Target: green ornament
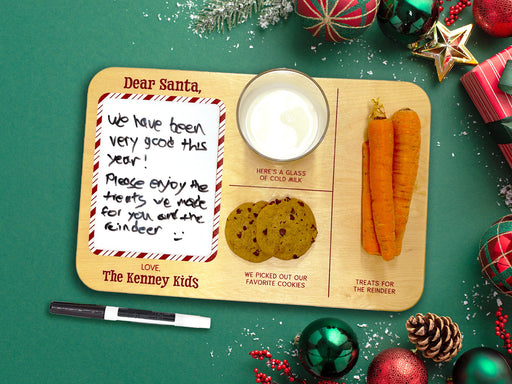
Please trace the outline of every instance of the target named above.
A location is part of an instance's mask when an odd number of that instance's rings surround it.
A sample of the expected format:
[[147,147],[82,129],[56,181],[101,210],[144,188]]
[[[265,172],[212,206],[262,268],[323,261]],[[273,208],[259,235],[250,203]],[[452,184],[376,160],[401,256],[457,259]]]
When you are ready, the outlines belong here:
[[417,42],[423,39],[430,34],[439,17],[439,5],[438,0],[381,0],[377,16],[379,26],[384,34],[389,38],[399,43],[412,44]]
[[453,384],[508,384],[512,383],[512,371],[505,358],[498,352],[490,348],[482,347],[478,347],[468,351],[459,357],[454,366],[453,373]]
[[357,361],[359,353],[359,347],[356,335],[348,324],[338,319],[332,318],[321,318],[309,324],[299,336],[298,349],[299,357],[302,363],[309,372],[316,376],[326,379],[331,379],[338,378],[344,375],[353,368]]

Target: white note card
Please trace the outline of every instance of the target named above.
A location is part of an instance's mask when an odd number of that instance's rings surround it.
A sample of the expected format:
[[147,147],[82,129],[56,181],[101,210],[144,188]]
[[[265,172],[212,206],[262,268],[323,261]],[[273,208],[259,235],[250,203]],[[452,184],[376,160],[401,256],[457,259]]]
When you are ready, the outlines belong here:
[[225,107],[221,100],[208,98],[109,93],[102,96],[98,102],[89,235],[89,248],[97,255],[190,261],[210,261],[215,257],[217,249],[223,154]]

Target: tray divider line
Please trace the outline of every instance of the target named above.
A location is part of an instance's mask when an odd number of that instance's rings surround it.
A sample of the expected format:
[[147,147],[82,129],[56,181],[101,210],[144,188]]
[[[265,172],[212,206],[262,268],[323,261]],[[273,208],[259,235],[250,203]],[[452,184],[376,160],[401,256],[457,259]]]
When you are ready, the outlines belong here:
[[337,138],[338,119],[339,97],[339,88],[337,88],[336,91],[335,119],[334,122],[334,138],[333,161],[333,166],[331,186],[331,208],[330,227],[329,250],[329,259],[328,274],[327,293],[327,297],[330,297],[331,281],[331,271],[332,249],[333,226],[334,196],[335,177],[336,171],[336,160]]

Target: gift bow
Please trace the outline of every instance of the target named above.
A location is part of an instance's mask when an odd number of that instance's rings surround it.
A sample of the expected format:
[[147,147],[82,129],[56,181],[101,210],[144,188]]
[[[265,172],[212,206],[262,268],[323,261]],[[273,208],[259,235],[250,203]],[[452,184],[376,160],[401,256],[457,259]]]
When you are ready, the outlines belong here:
[[512,59],[511,59],[506,62],[506,63],[505,67],[500,78],[498,85],[499,89],[505,93],[508,94],[512,95]]
[[[495,128],[496,132],[495,135],[499,141],[497,142],[508,143],[512,143],[512,116],[511,116],[495,122]],[[512,95],[512,58],[506,62],[505,67],[503,71],[498,84],[498,88],[502,91],[507,94]]]

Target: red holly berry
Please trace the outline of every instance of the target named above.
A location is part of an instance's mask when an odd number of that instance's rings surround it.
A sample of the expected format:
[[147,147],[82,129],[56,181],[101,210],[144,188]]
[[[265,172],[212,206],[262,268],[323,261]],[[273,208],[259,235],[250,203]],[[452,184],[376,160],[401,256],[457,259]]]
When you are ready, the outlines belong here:
[[[288,380],[295,383],[297,379],[299,384],[306,384],[306,381],[300,380],[292,373],[291,369],[287,360],[280,361],[279,359],[272,358],[272,354],[267,350],[254,350],[249,353],[252,358],[260,360],[267,359],[266,363],[271,369],[281,373],[279,374],[287,376]],[[276,382],[273,382],[271,377],[255,368],[254,370],[255,378],[256,383],[260,383],[264,384],[267,383],[271,384]],[[339,384],[332,381],[326,381],[322,380],[316,384]]]
[[506,350],[508,354],[512,356],[512,343],[511,334],[505,330],[505,326],[507,322],[508,318],[508,314],[503,314],[503,308],[499,307],[495,314],[496,319],[494,323],[495,327],[494,326],[496,336],[503,340],[503,346]]
[[[449,26],[454,23],[459,17],[459,13],[463,11],[466,8],[472,5],[470,0],[459,0],[455,5],[451,5],[448,9],[448,16],[444,18],[445,23],[448,27]],[[444,9],[442,0],[440,1],[439,2],[439,11],[440,13],[445,10]],[[446,0],[449,1],[451,0]]]

